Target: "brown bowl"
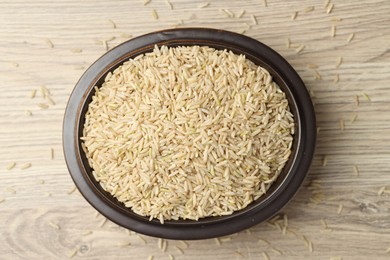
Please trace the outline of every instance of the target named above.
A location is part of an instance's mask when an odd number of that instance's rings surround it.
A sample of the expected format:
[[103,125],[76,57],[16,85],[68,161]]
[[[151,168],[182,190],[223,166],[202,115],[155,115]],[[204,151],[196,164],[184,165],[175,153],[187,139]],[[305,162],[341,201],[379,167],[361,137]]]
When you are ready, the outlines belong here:
[[[63,146],[66,162],[70,173],[78,189],[88,202],[103,215],[117,224],[140,233],[157,237],[173,239],[203,239],[226,235],[243,230],[272,217],[283,208],[299,189],[309,169],[314,152],[316,139],[316,124],[315,115],[312,103],[304,84],[299,76],[286,60],[273,50],[265,45],[249,37],[235,33],[221,30],[201,28],[185,28],[160,31],[144,35],[130,40],[109,51],[88,68],[76,85],[70,97],[65,113],[63,127]],[[243,209],[227,216],[202,218],[197,221],[189,220],[175,220],[167,221],[163,224],[156,220],[149,221],[148,217],[144,217],[136,214],[103,189],[93,176],[85,154],[82,149],[80,138],[82,134],[86,111],[94,93],[94,86],[101,86],[107,74],[115,69],[129,59],[146,52],[151,52],[155,45],[180,46],[205,45],[218,49],[228,49],[237,54],[243,54],[254,63],[267,69],[275,81],[286,94],[290,108],[295,118],[295,131],[292,152],[289,160],[276,180],[269,189],[267,193]]]

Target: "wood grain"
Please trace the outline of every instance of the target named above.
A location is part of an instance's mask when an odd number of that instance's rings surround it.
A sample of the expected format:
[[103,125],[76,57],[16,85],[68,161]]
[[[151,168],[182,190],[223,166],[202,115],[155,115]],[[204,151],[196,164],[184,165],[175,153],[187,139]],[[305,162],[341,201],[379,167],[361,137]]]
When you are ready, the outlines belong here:
[[[144,7],[143,1],[63,0],[58,1],[40,0],[25,1],[1,0],[0,17],[0,198],[5,199],[0,204],[0,251],[1,259],[132,259],[147,259],[151,254],[157,259],[169,259],[170,254],[178,259],[263,259],[263,251],[272,259],[329,259],[336,256],[345,259],[389,259],[390,233],[390,2],[386,0],[343,1],[333,0],[334,8],[328,15],[322,1],[315,0],[301,1],[268,0],[267,8],[258,0],[228,2],[220,0],[210,1],[209,7],[197,8],[203,1],[171,0],[173,10],[162,0],[153,0]],[[288,231],[283,236],[283,222],[260,224],[251,229],[222,239],[219,246],[216,240],[189,241],[188,246],[179,241],[168,241],[167,252],[158,249],[158,239],[134,234],[94,214],[95,210],[76,192],[69,194],[74,186],[68,173],[62,153],[62,119],[67,100],[75,84],[85,69],[106,51],[101,42],[108,39],[109,49],[128,39],[128,35],[136,36],[153,31],[177,26],[182,27],[195,26],[210,27],[242,32],[267,44],[284,56],[299,73],[312,93],[320,129],[316,154],[309,176],[303,187],[281,214],[288,214]],[[39,89],[42,84],[49,89],[56,105],[51,105],[42,97]],[[222,7],[237,15],[242,10],[247,10],[242,18],[232,18],[221,12]],[[316,64],[321,80],[306,64]],[[310,252],[303,236],[312,242],[314,252]],[[8,164],[16,161],[16,167],[10,171],[6,170]],[[152,16],[153,7],[157,12],[160,20],[155,21]],[[32,168],[20,170],[24,163],[32,163]],[[336,36],[331,38],[331,26],[336,25]],[[385,194],[378,195],[378,190],[383,186],[387,187]],[[31,100],[30,95],[33,89],[38,90],[35,98]],[[40,109],[39,103],[49,104],[49,109]],[[256,15],[258,25],[252,24],[251,15]],[[340,120],[345,121],[345,131],[340,130]],[[298,55],[296,50],[302,44],[306,46]],[[295,10],[299,13],[294,21],[290,19]],[[337,68],[338,57],[343,57],[343,63]],[[352,41],[346,41],[351,33],[356,33]],[[286,47],[287,37],[291,39],[291,48]],[[305,13],[305,8],[315,6],[313,11]],[[355,174],[354,166],[359,168],[359,176]],[[324,157],[328,159],[326,166],[322,166]],[[333,82],[338,73],[340,82]],[[51,160],[51,147],[55,156]],[[344,208],[338,215],[340,204]],[[26,110],[31,111],[31,116],[26,115]],[[356,95],[360,102],[356,104]]]

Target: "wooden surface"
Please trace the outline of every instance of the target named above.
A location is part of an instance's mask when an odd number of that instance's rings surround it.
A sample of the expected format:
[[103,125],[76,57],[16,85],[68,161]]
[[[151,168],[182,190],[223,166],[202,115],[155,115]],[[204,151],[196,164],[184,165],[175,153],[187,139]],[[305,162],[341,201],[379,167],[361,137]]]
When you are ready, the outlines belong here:
[[[389,259],[390,229],[390,0],[343,1],[332,0],[333,10],[327,15],[323,0],[293,1],[269,0],[267,7],[262,0],[240,1],[213,0],[207,8],[197,8],[202,2],[182,0],[171,0],[173,10],[162,0],[153,0],[144,7],[143,1],[63,0],[56,1],[46,0],[0,0],[0,198],[5,200],[0,203],[0,259],[65,259],[69,257],[84,259],[146,259],[152,255],[157,259],[169,259],[170,255],[177,259],[266,259],[265,253],[270,259],[383,259]],[[178,241],[167,241],[166,253],[159,249],[158,239],[133,234],[95,214],[95,210],[76,192],[71,193],[74,186],[65,165],[61,143],[62,119],[67,100],[76,82],[86,68],[106,51],[101,41],[108,40],[108,46],[112,47],[126,40],[129,34],[134,36],[174,26],[203,26],[242,32],[269,45],[285,57],[299,73],[313,94],[319,128],[318,145],[310,174],[302,189],[282,213],[288,215],[288,230],[283,236],[283,221],[260,224],[247,231],[220,240],[221,246],[216,240],[188,241],[188,245]],[[51,105],[42,96],[39,89],[43,85],[49,89],[55,105]],[[230,18],[220,8],[227,8],[236,15],[242,10],[247,10],[241,18]],[[151,16],[154,7],[160,17],[157,21]],[[317,74],[306,64],[318,64]],[[15,168],[8,171],[6,166],[16,161]],[[295,51],[302,43],[305,47],[298,55]],[[49,109],[40,109],[39,103],[49,104]],[[254,25],[250,15],[256,15],[258,24]],[[34,89],[38,90],[35,99],[29,98]],[[335,37],[331,37],[332,25],[336,26]],[[24,163],[32,163],[30,168],[22,170]],[[291,49],[286,46],[286,39],[291,38]],[[382,186],[387,188],[382,195],[377,195]],[[340,129],[340,119],[345,123],[345,130]],[[352,33],[356,34],[351,42],[346,41]],[[296,10],[298,14],[294,21],[290,18]],[[343,58],[342,64],[337,68],[339,56]],[[333,82],[338,73],[340,82]],[[315,6],[313,12],[305,8]],[[51,160],[51,148],[55,150]],[[48,39],[54,44],[52,49]]]

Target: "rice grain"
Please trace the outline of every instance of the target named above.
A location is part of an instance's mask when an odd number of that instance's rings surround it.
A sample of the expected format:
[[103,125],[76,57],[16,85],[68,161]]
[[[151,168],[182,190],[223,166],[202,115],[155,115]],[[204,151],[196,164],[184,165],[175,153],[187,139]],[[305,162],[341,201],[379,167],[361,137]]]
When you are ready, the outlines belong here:
[[46,44],[51,48],[55,47],[54,46],[54,45],[50,39],[45,39]]
[[33,165],[30,163],[26,163],[24,164],[19,168],[22,170],[24,170],[29,168]]
[[209,2],[205,2],[198,5],[199,10],[200,9],[208,7],[210,4]]
[[8,171],[13,169],[16,165],[16,162],[13,162],[9,163],[6,167],[6,168]]
[[332,12],[332,11],[334,7],[334,5],[335,4],[331,3],[327,6],[326,13],[329,14]]
[[352,41],[355,35],[354,33],[351,33],[348,38],[347,41],[349,43]]
[[298,13],[296,10],[291,16],[291,20],[295,20],[297,18],[298,14]]
[[159,18],[159,16],[156,10],[153,8],[152,11],[152,16],[154,20],[158,20]]
[[35,89],[34,88],[31,92],[30,97],[31,99],[35,98],[37,90]]
[[173,6],[171,2],[168,0],[165,1],[165,2],[167,6],[168,6],[170,10],[173,10]]

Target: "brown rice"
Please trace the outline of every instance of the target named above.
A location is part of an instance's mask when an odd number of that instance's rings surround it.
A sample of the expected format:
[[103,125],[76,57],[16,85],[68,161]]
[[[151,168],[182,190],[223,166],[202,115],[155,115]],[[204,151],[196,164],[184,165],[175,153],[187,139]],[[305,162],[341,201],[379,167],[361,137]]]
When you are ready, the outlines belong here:
[[229,51],[197,46],[170,48],[163,46],[128,61],[107,76],[102,86],[96,90],[85,117],[82,141],[94,176],[103,188],[139,215],[160,219],[161,224],[165,220],[182,218],[195,220],[209,216],[228,215],[245,207],[265,193],[278,176],[290,156],[294,129],[294,122],[285,94],[272,79],[268,71],[246,59],[244,55],[237,55]]

